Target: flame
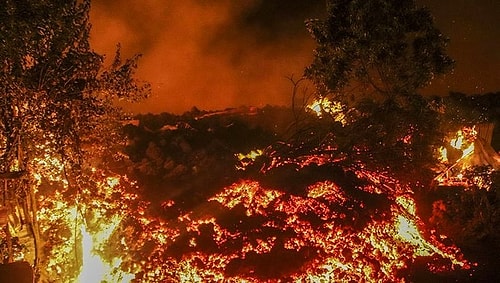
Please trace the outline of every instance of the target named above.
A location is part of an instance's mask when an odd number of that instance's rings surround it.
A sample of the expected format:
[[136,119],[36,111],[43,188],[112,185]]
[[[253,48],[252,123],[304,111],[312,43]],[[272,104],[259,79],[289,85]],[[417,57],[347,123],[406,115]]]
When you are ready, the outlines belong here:
[[253,150],[246,154],[238,153],[237,156],[239,160],[249,159],[253,161],[255,161],[255,160],[257,157],[262,155],[263,151],[259,149],[255,150]]
[[81,273],[78,277],[77,282],[100,282],[104,279],[104,275],[106,271],[106,265],[103,261],[101,257],[97,255],[92,251],[94,247],[93,238],[91,234],[87,231],[84,225],[81,226],[82,242],[82,255],[83,261]]
[[470,155],[474,152],[474,143],[471,143],[467,148],[463,149],[463,152],[461,158],[463,158]]
[[237,160],[238,158],[239,164],[235,167],[239,170],[246,170],[247,167],[255,161],[257,157],[261,156],[263,154],[263,150],[259,149],[255,149],[257,150],[253,150],[246,154],[240,153],[236,154]]
[[455,138],[451,139],[450,144],[453,148],[460,150],[462,150],[462,154],[459,160],[464,158],[469,155],[473,153],[474,149],[474,140],[475,140],[477,136],[477,132],[475,131],[475,127],[471,127],[473,128],[465,128],[462,130],[460,130],[456,133]]
[[475,149],[474,143],[477,138],[477,132],[474,127],[464,127],[463,129],[456,132],[449,140],[448,145],[462,153],[458,158],[450,159],[448,150],[443,146],[438,149],[438,160],[444,165],[448,167],[434,179],[441,185],[452,185],[459,182],[462,185],[466,185],[468,180],[463,180],[463,173],[471,166],[467,162],[467,158],[473,154]]
[[[88,187],[80,188],[77,197],[71,197],[69,183],[62,177],[56,176],[63,170],[55,166],[43,173],[49,172],[54,175],[49,174],[43,177],[52,182],[50,189],[43,188],[39,196],[40,207],[38,214],[42,236],[45,242],[46,256],[43,260],[41,274],[43,280],[57,278],[59,280],[49,282],[131,282],[135,277],[134,273],[139,271],[138,266],[130,265],[124,266],[124,260],[129,260],[131,255],[127,253],[128,247],[122,236],[120,242],[109,244],[119,236],[124,219],[129,213],[118,213],[125,209],[128,204],[135,201],[136,196],[125,191],[122,183],[128,184],[126,177],[112,176],[106,176],[102,170],[91,168],[86,176],[89,180]],[[45,165],[50,164],[63,165],[55,159],[51,159],[44,161],[38,161]],[[43,187],[42,177],[38,176],[38,185]]]
[[[48,256],[47,268],[45,272],[49,274],[57,274],[64,282],[71,281],[86,283],[99,282],[131,282],[135,277],[133,274],[120,270],[120,266],[122,259],[118,257],[111,257],[106,259],[102,257],[103,252],[111,237],[122,220],[120,216],[114,216],[110,218],[106,218],[101,215],[93,215],[100,220],[94,225],[97,226],[97,231],[91,233],[81,219],[78,211],[86,209],[83,207],[78,208],[75,206],[67,207],[66,201],[55,201],[53,207],[49,209],[45,208],[40,211],[40,217],[43,223],[46,224],[56,221],[58,222],[58,229],[52,233],[63,233],[65,231],[71,231],[68,236],[59,235],[61,242],[55,245]],[[81,246],[81,253],[73,249],[78,242]],[[78,274],[75,272],[68,272],[67,267],[80,270]],[[74,229],[75,224],[81,227],[78,229]],[[48,230],[54,227],[47,225]],[[51,231],[44,230],[44,234]],[[82,266],[77,266],[80,261]],[[75,258],[69,255],[75,255]],[[72,279],[73,275],[76,280]]]
[[449,161],[447,156],[448,154],[447,149],[445,147],[441,146],[438,150],[439,151],[439,155],[438,160],[442,163],[447,163]]
[[320,119],[326,113],[333,117],[335,121],[342,123],[344,126],[347,122],[346,117],[344,112],[345,112],[343,104],[337,101],[330,101],[328,98],[325,97],[314,100],[307,108],[316,114]]
[[458,137],[451,139],[450,144],[450,145],[456,149],[461,149],[463,145],[464,141],[464,136],[462,131],[460,130],[459,130],[456,135]]
[[86,283],[115,282],[131,282],[135,277],[135,275],[124,272],[113,272],[118,268],[121,263],[121,258],[114,258],[110,261],[105,260],[95,251],[100,251],[107,242],[112,234],[120,223],[122,219],[118,216],[113,216],[109,222],[104,224],[99,231],[92,235],[82,223],[80,231],[82,236],[82,268],[76,282]]

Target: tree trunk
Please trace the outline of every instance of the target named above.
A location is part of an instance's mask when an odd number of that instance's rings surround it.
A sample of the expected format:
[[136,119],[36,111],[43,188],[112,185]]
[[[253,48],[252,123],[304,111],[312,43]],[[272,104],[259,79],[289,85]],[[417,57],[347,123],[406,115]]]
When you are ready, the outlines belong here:
[[30,186],[29,191],[29,203],[31,213],[30,217],[31,221],[30,225],[33,233],[35,250],[35,257],[33,265],[34,266],[35,274],[38,272],[38,267],[41,255],[41,252],[43,244],[41,240],[39,228],[39,224],[37,218],[37,211],[38,213],[36,197],[34,191],[34,186]]

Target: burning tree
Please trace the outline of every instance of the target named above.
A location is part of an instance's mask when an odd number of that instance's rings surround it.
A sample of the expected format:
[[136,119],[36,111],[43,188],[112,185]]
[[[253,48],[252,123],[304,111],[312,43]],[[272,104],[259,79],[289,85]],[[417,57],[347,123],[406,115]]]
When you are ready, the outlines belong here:
[[36,251],[32,258],[36,269],[41,268],[41,262],[48,262],[41,249],[49,239],[40,237],[39,231],[37,203],[41,197],[37,192],[37,186],[43,182],[61,181],[63,185],[60,191],[66,201],[78,201],[81,194],[80,183],[90,147],[101,134],[114,132],[105,129],[117,124],[113,120],[119,113],[112,103],[119,99],[138,99],[147,95],[150,86],[133,79],[138,56],[122,61],[118,50],[110,67],[104,67],[104,57],[94,52],[89,45],[89,19],[90,1],[6,1],[0,9],[0,60],[2,64],[0,75],[2,84],[0,105],[0,173],[5,182],[3,205],[9,210],[9,215],[19,215],[22,220],[18,223],[8,223],[12,226],[28,224],[34,235]]
[[[316,95],[320,101],[326,98],[337,104],[344,110],[346,124],[332,123],[330,130],[335,133],[337,146],[350,155],[364,158],[366,162],[376,163],[383,168],[388,166],[400,168],[399,173],[414,181],[421,177],[431,181],[432,173],[420,170],[427,167],[434,162],[434,150],[442,135],[437,126],[439,122],[437,113],[433,110],[428,101],[418,94],[418,90],[428,85],[435,76],[443,74],[450,70],[453,62],[445,53],[447,40],[435,26],[429,10],[417,6],[414,0],[395,1],[391,0],[349,1],[334,1],[327,1],[327,18],[323,20],[309,20],[307,26],[317,44],[312,64],[306,69],[305,74],[316,86]],[[410,176],[418,176],[415,180]]]

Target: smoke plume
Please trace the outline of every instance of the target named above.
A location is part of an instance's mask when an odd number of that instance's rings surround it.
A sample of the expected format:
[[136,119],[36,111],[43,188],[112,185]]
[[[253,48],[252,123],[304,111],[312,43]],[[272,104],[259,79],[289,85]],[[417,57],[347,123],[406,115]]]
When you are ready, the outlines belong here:
[[143,55],[139,63],[138,77],[151,83],[153,88],[153,96],[143,103],[129,107],[132,111],[157,113],[165,111],[179,113],[190,110],[194,106],[206,110],[247,105],[262,106],[267,104],[278,105],[290,105],[292,83],[286,78],[293,75],[297,79],[312,59],[314,44],[305,28],[304,20],[313,17],[317,17],[324,5],[323,1],[263,1],[253,0],[241,1],[221,0],[209,1],[197,0],[173,1],[165,0],[123,1],[97,0],[92,3],[91,13],[93,49],[112,58],[117,43],[121,43],[123,56],[130,56],[139,52]]

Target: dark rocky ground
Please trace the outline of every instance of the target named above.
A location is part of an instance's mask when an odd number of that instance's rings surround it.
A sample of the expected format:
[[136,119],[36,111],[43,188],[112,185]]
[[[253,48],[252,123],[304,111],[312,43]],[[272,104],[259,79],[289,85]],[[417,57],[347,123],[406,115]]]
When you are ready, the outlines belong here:
[[[290,109],[268,107],[261,109],[247,108],[233,109],[217,112],[204,112],[195,110],[179,116],[167,114],[138,116],[138,125],[128,125],[123,128],[129,139],[125,152],[132,160],[127,166],[120,169],[125,173],[133,175],[139,182],[144,194],[152,203],[152,211],[167,218],[173,218],[200,205],[222,188],[228,186],[239,179],[250,177],[255,178],[271,187],[278,187],[284,183],[295,184],[286,186],[291,193],[298,193],[305,183],[322,178],[327,174],[323,171],[325,167],[310,167],[300,171],[284,169],[265,176],[260,175],[258,166],[241,172],[234,169],[238,162],[234,155],[240,153],[246,153],[256,149],[264,149],[289,138],[294,119]],[[409,270],[408,279],[412,282],[500,282],[500,214],[500,178],[495,178],[490,191],[469,191],[462,188],[442,188],[426,191],[417,196],[418,213],[423,221],[432,228],[445,235],[462,250],[467,260],[478,263],[471,270],[451,272],[437,275],[426,270],[425,263],[415,262]],[[180,205],[174,212],[160,208],[163,199],[172,199]],[[438,210],[439,204],[443,205],[444,209]]]

